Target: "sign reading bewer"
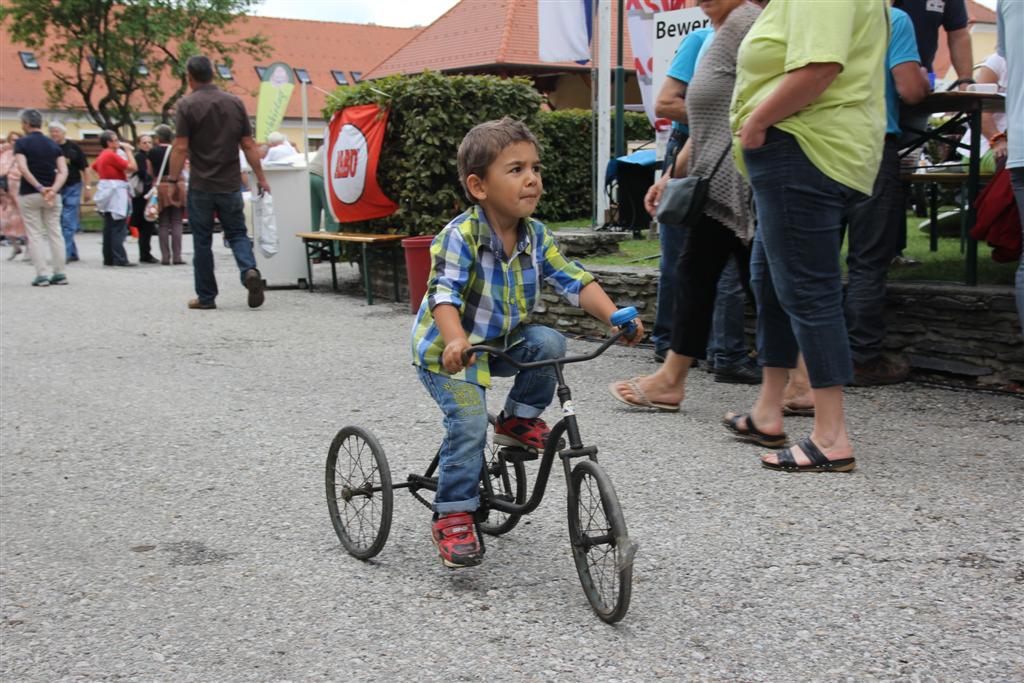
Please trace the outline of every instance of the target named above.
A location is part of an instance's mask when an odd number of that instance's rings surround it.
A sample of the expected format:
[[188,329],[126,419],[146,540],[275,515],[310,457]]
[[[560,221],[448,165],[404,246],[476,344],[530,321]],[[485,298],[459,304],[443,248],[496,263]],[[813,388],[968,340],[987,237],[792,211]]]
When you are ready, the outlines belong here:
[[329,207],[334,218],[340,222],[354,222],[389,216],[399,207],[384,195],[377,183],[376,173],[387,120],[387,112],[372,104],[346,108],[335,113],[325,132],[328,147],[324,157],[324,175]]
[[[710,19],[698,8],[688,8],[654,14],[652,18],[653,47],[652,68],[652,81],[651,85],[654,98],[656,98],[666,78],[666,74],[678,48],[684,39],[693,31],[710,26]],[[655,124],[658,131],[658,159],[664,156],[664,146],[668,139],[669,126]]]

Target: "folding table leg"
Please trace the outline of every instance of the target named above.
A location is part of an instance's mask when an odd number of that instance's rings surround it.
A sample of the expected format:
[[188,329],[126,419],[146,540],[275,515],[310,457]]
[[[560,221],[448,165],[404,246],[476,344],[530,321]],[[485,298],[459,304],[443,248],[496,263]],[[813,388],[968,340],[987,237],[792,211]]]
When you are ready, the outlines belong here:
[[372,257],[366,243],[361,243],[364,275],[364,284],[365,288],[367,305],[373,305],[373,297],[370,266],[372,261]]
[[400,301],[400,295],[398,271],[398,250],[397,246],[392,246],[391,250],[392,256],[392,269],[393,277],[394,299],[396,303]]
[[328,242],[325,250],[329,258],[331,266],[332,278],[332,287],[335,292],[338,291],[338,283],[336,269],[337,258],[335,254],[334,245]]
[[929,207],[930,229],[930,251],[936,252],[938,248],[938,189],[938,183],[931,183],[929,187]]
[[312,256],[311,252],[312,246],[308,240],[303,239],[306,254],[307,276],[307,287],[308,291],[313,292],[312,264]]

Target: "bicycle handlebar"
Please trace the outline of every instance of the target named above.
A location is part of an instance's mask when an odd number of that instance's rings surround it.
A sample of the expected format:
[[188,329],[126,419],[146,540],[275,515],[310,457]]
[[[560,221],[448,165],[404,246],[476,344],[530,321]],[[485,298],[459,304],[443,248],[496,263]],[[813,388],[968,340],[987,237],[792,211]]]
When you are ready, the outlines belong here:
[[618,310],[612,317],[612,322],[621,328],[618,332],[611,336],[592,353],[579,356],[570,356],[530,362],[519,362],[507,354],[504,349],[485,345],[474,345],[464,351],[462,355],[462,361],[464,365],[468,363],[469,358],[476,353],[487,353],[502,359],[521,370],[554,365],[561,365],[592,360],[603,354],[608,348],[624,336],[630,338],[638,327],[634,321],[638,314],[634,306]]

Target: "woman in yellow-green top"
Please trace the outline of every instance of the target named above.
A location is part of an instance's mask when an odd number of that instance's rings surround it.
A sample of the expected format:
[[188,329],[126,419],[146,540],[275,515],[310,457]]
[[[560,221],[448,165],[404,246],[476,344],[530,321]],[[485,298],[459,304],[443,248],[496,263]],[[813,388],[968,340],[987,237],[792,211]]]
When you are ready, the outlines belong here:
[[814,428],[809,438],[797,441],[791,448],[761,457],[764,467],[787,471],[850,471],[856,466],[844,419],[842,387],[851,380],[853,370],[843,312],[839,257],[843,216],[852,201],[870,194],[881,157],[885,132],[884,63],[889,25],[888,0],[772,0],[739,48],[736,86],[730,113],[732,128],[739,138],[736,153],[739,168],[747,173],[754,195],[758,224],[751,260],[751,285],[757,300],[757,343],[764,376],[761,391],[750,413],[726,415],[728,429],[745,439],[766,445],[784,439],[782,405],[787,376],[802,350],[806,361],[816,409]]

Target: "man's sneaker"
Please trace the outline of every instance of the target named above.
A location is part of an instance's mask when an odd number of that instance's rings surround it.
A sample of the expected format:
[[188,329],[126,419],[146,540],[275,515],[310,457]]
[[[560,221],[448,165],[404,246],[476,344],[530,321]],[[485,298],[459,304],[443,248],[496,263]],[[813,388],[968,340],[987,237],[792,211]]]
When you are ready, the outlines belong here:
[[483,559],[483,548],[477,536],[472,512],[460,512],[440,517],[432,523],[432,539],[445,566],[452,568],[459,568],[479,565]]
[[540,451],[544,449],[547,440],[551,430],[541,418],[506,417],[503,412],[498,418],[494,433],[494,443],[498,445],[517,447]]
[[59,274],[55,274],[49,278],[49,283],[52,285],[68,285],[68,280],[65,274],[61,273]]
[[188,302],[188,308],[195,310],[210,310],[218,308],[214,302],[210,302],[206,303],[202,302],[198,299],[193,299]]
[[38,276],[32,281],[31,285],[35,287],[45,287],[51,285],[50,280],[48,277],[40,275]]
[[894,384],[905,381],[909,374],[909,365],[903,360],[894,361],[884,356],[879,356],[867,363],[854,365],[854,378],[850,385],[855,386],[870,386]]
[[750,359],[747,359],[737,364],[730,366],[716,366],[714,372],[715,382],[722,383],[747,384],[760,384],[762,380],[762,373],[759,367]]
[[248,306],[251,308],[256,308],[263,305],[265,297],[263,280],[258,270],[254,269],[250,269],[246,271],[242,282],[248,291]]

